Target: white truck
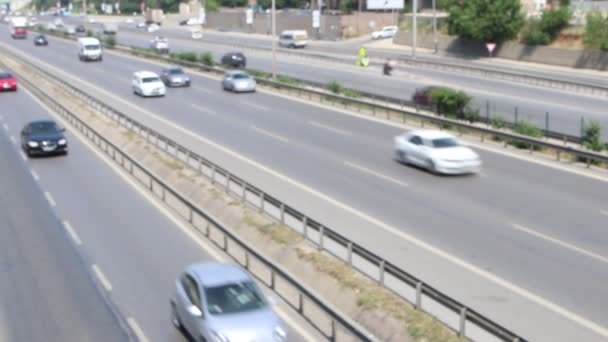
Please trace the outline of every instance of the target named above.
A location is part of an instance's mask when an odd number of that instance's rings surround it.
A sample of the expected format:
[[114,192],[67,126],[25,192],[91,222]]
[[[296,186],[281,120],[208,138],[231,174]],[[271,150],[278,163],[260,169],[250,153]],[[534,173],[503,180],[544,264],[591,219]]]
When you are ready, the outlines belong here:
[[96,61],[102,61],[103,57],[102,54],[102,50],[100,41],[96,38],[88,37],[82,37],[78,39],[78,56],[81,61],[95,60]]
[[13,17],[10,22],[10,26],[11,36],[14,39],[26,39],[27,37],[27,18],[25,17]]

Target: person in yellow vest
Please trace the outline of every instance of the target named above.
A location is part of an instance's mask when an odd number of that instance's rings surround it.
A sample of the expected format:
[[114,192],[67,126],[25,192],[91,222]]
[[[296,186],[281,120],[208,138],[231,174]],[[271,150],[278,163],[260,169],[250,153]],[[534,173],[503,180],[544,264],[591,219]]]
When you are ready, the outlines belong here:
[[362,46],[359,50],[359,59],[357,60],[356,65],[364,67],[367,67],[369,64],[369,58],[368,58],[366,49],[363,47]]

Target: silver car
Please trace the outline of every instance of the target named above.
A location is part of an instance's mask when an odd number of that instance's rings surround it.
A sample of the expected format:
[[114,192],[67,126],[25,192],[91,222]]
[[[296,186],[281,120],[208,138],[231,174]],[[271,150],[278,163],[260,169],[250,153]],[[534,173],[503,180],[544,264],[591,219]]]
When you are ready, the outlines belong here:
[[165,85],[172,87],[186,86],[187,87],[191,85],[191,79],[181,68],[177,67],[169,67],[162,70],[160,75],[161,79]]
[[222,86],[224,90],[229,90],[235,92],[255,92],[256,88],[256,81],[249,75],[245,72],[241,71],[227,71],[224,75],[222,82]]
[[280,342],[287,341],[287,330],[251,277],[238,266],[224,263],[209,262],[190,265],[176,282],[176,289],[174,297],[171,301],[172,321],[175,327],[186,333],[196,341],[218,342],[245,341]]

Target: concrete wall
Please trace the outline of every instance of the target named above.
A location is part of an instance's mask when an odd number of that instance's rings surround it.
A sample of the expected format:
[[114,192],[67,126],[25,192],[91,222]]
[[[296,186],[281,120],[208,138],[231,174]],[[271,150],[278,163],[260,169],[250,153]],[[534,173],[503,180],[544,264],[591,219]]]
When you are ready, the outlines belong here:
[[363,12],[359,13],[355,13],[350,15],[341,15],[341,25],[342,37],[345,38],[353,37],[370,34],[373,31],[377,30],[383,26],[398,25],[399,15],[398,13],[382,12]]
[[[561,66],[602,70],[608,70],[608,52],[588,50],[565,49],[542,46],[529,46],[513,42],[509,42],[498,45],[494,51],[494,56],[507,59]],[[488,57],[488,52],[484,44],[480,42],[461,39],[443,36],[439,36],[438,43],[438,51],[449,54],[471,57]],[[432,35],[421,35],[419,34],[417,38],[417,46],[422,48],[433,49],[434,45]],[[411,45],[412,37],[411,33],[407,32],[399,32],[394,39],[394,43],[402,45]]]

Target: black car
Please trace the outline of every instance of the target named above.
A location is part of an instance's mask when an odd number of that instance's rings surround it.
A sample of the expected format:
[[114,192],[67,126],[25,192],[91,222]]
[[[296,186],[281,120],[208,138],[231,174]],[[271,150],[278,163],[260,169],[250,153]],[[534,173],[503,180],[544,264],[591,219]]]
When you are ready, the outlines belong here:
[[48,45],[48,41],[45,35],[44,34],[40,34],[34,37],[34,42],[35,46],[46,46]]
[[85,33],[86,31],[86,29],[84,25],[79,25],[75,28],[75,32],[80,33]]
[[242,53],[238,52],[231,52],[224,54],[221,60],[222,64],[234,67],[245,67],[246,65],[246,59],[244,55]]
[[64,135],[65,129],[60,127],[58,124],[51,120],[41,120],[28,123],[21,131],[21,146],[28,156],[37,155],[62,154],[67,154],[68,152],[67,140]]

